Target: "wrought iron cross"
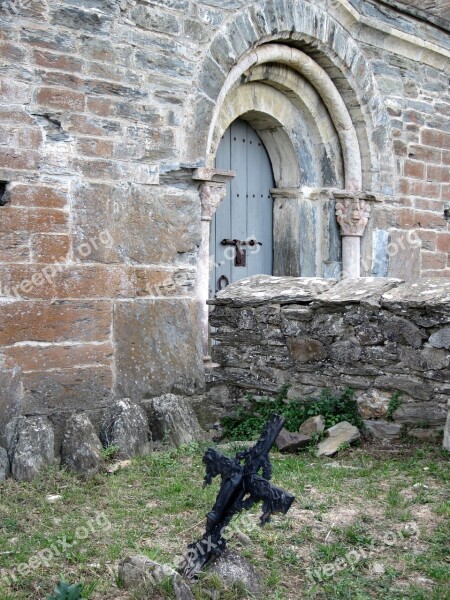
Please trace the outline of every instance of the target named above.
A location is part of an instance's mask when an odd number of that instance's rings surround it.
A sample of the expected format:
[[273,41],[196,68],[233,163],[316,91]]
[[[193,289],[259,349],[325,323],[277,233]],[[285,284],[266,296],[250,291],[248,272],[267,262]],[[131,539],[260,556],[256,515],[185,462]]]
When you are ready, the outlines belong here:
[[207,514],[206,531],[202,539],[189,545],[183,568],[184,575],[190,579],[195,578],[204,566],[221,555],[227,547],[223,532],[235,515],[262,501],[262,514],[260,518],[260,526],[266,525],[273,513],[287,513],[296,497],[270,483],[272,468],[269,459],[269,453],[283,426],[284,418],[278,415],[273,414],[264,429],[257,443],[246,451],[237,453],[234,459],[225,456],[216,450],[209,448],[202,459],[206,467],[204,486],[211,484],[213,477],[221,475],[221,486],[212,510]]

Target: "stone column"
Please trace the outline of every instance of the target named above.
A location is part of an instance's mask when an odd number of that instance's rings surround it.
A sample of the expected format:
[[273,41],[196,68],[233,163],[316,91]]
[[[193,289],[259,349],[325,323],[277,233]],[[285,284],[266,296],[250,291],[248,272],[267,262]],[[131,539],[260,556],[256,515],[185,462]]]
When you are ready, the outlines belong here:
[[346,191],[333,192],[336,202],[335,208],[337,220],[341,228],[342,244],[342,266],[343,278],[359,278],[361,275],[361,240],[367,225],[370,215],[371,207],[364,195]]
[[205,363],[211,363],[209,335],[209,309],[206,303],[209,296],[210,258],[210,228],[212,218],[221,202],[226,197],[226,184],[234,178],[236,172],[215,169],[199,168],[194,171],[192,179],[200,182],[199,191],[201,203],[201,242],[199,250],[195,291],[200,305],[200,320],[204,359]]

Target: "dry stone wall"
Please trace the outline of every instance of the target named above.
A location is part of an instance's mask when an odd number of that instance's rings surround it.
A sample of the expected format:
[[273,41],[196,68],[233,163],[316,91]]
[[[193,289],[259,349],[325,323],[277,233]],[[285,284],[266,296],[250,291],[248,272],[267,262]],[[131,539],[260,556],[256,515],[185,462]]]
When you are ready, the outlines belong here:
[[[402,424],[418,437],[427,437],[426,430],[433,436],[444,428],[447,416],[447,404],[450,397],[450,284],[440,279],[431,279],[412,284],[403,283],[397,279],[367,278],[337,283],[327,280],[284,278],[257,276],[230,286],[213,301],[212,323],[216,329],[214,335],[213,358],[219,366],[212,371],[212,386],[227,386],[232,399],[241,399],[249,390],[261,394],[272,394],[285,384],[290,384],[289,398],[317,397],[324,387],[339,392],[348,386],[355,390],[361,413],[371,431],[380,438],[399,437]],[[396,391],[400,393],[398,406],[394,412],[391,398]],[[387,420],[392,415],[393,423]]]

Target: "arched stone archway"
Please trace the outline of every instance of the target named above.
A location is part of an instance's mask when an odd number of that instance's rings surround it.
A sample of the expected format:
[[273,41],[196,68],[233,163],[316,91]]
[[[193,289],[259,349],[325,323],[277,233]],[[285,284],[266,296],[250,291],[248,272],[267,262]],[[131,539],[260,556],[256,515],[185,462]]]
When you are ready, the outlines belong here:
[[197,87],[188,103],[192,127],[188,131],[189,143],[184,146],[184,163],[205,167],[209,180],[197,172],[195,178],[220,188],[220,184],[214,182],[214,159],[221,136],[232,121],[239,117],[249,122],[264,142],[272,162],[276,183],[274,191],[274,274],[325,277],[360,277],[361,243],[376,193],[392,193],[394,169],[387,159],[392,154],[385,149],[391,142],[386,125],[388,121],[371,73],[358,46],[335,17],[306,0],[293,0],[287,10],[275,0],[268,0],[244,8],[213,41],[197,78]]

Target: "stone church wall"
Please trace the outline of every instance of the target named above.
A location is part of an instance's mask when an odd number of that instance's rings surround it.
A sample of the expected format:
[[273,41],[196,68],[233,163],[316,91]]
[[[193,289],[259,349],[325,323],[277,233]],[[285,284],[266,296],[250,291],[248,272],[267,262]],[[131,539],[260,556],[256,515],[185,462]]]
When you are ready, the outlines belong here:
[[[212,322],[216,329],[214,335],[213,359],[219,366],[212,370],[212,398],[216,387],[228,387],[230,411],[249,391],[261,395],[272,395],[287,383],[290,387],[288,397],[305,399],[317,397],[324,388],[340,393],[348,386],[355,391],[361,414],[380,437],[400,436],[402,425],[415,432],[417,437],[442,433],[447,417],[447,406],[450,400],[450,284],[438,278],[407,285],[395,279],[367,278],[355,283],[315,279],[273,278],[258,276],[230,286],[213,301]],[[390,400],[395,392],[400,392],[399,406],[393,414],[393,423],[389,423],[388,414]]]
[[[267,41],[299,47],[323,66],[342,95],[358,131],[364,167],[364,191],[376,196],[368,229],[363,240],[363,273],[415,279],[427,275],[450,276],[448,208],[450,189],[449,73],[450,37],[443,30],[406,15],[396,21],[399,34],[394,35],[388,9],[366,15],[373,2],[357,3],[351,10],[339,2],[296,0],[203,0],[5,0],[0,8],[0,351],[15,382],[20,370],[23,399],[7,413],[50,414],[102,409],[114,397],[147,398],[170,392],[190,395],[202,391],[204,374],[195,284],[201,235],[201,203],[193,171],[206,163],[205,141],[221,88],[232,67],[251,48]],[[344,182],[336,180],[331,187],[341,188]]]

